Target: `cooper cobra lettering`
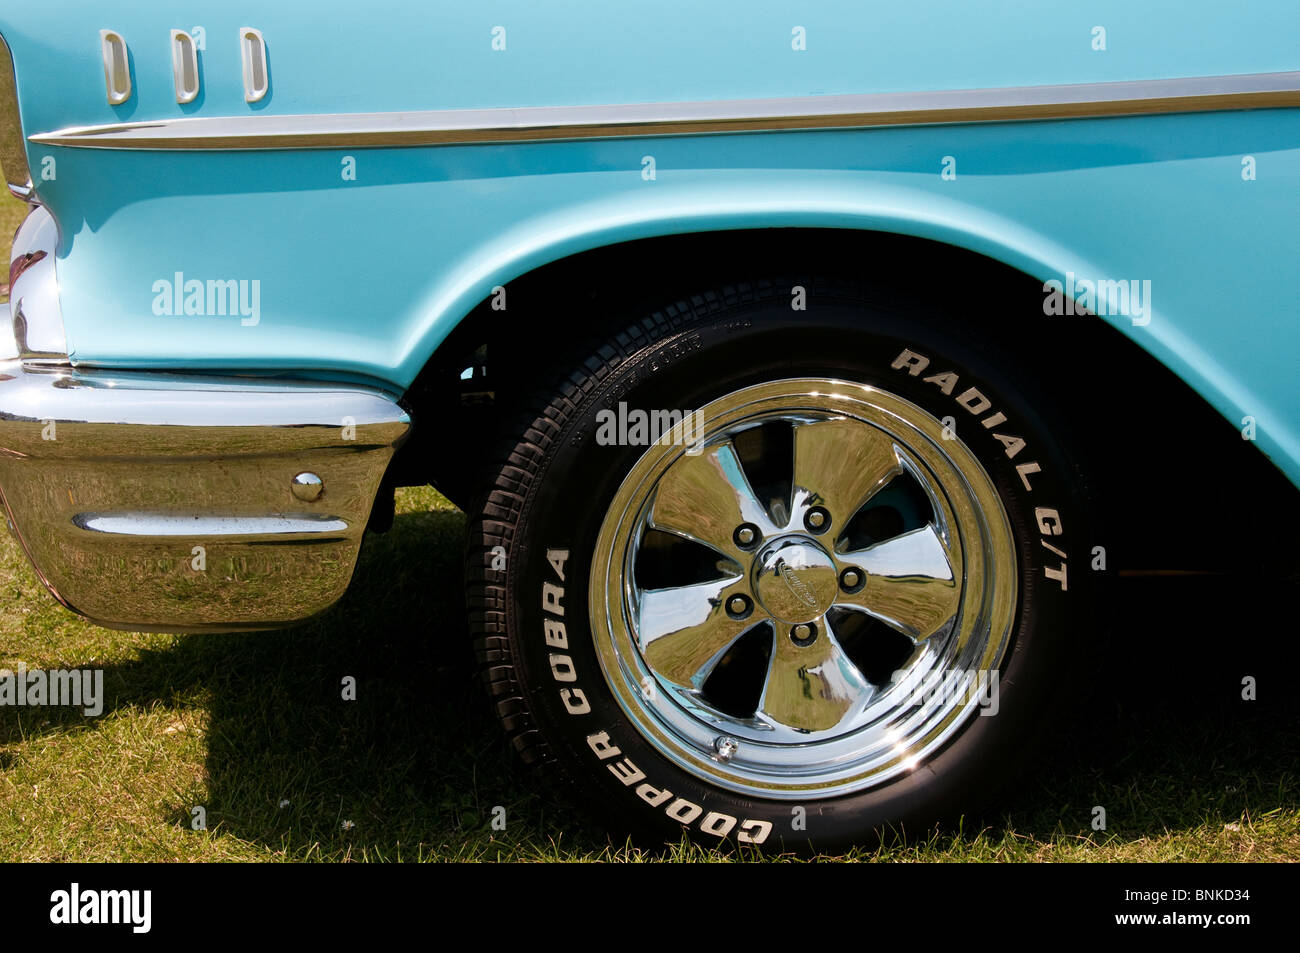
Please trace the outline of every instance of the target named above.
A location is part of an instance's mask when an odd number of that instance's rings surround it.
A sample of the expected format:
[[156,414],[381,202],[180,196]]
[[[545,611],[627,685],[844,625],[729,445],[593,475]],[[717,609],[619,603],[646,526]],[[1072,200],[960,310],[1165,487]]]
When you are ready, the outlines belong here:
[[627,757],[620,757],[623,753],[611,740],[607,731],[600,731],[587,736],[587,744],[599,761],[608,762],[605,767],[626,787],[637,785],[635,793],[650,806],[663,809],[666,816],[688,827],[694,825],[702,832],[722,839],[735,829],[737,842],[758,845],[766,841],[774,825],[769,821],[750,819],[740,820],[735,816],[716,811],[705,811],[704,807],[683,797],[675,796],[670,789],[660,789],[645,781],[646,775]]
[[[754,819],[741,820],[734,816],[715,811],[705,811],[704,807],[682,797],[675,797],[669,789],[660,790],[647,782],[645,773],[628,757],[619,758],[621,750],[611,742],[608,732],[600,731],[587,736],[588,745],[600,761],[620,758],[606,765],[608,769],[626,788],[637,784],[636,794],[654,807],[663,806],[668,817],[689,827],[698,820],[698,830],[722,839],[734,830],[737,842],[758,845],[766,841],[772,830],[771,822]],[[591,713],[590,704],[583,690],[570,684],[577,681],[577,671],[568,652],[569,645],[564,621],[565,575],[564,568],[570,554],[567,549],[547,548],[547,561],[559,583],[545,581],[542,586],[543,632],[546,645],[553,650],[548,657],[553,680],[566,685],[558,691],[568,714],[581,715]],[[796,579],[796,584],[808,588]]]
[[[544,643],[551,649],[568,650],[567,630],[562,619],[564,612],[564,586],[544,581],[542,591],[542,611],[558,617],[554,619],[543,616]],[[577,681],[577,673],[568,651],[552,651],[548,658],[553,678],[559,683],[571,683]],[[584,691],[576,687],[560,688],[559,694],[566,711],[572,715],[588,714],[592,710]],[[547,561],[561,583],[565,581],[564,566],[569,557],[569,551],[561,549],[547,549]]]

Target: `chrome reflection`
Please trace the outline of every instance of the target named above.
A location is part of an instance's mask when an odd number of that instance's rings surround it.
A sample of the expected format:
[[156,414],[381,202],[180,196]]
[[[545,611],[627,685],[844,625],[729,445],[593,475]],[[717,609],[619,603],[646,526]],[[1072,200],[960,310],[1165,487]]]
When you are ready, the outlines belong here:
[[63,364],[68,363],[66,338],[60,304],[56,268],[58,237],[57,225],[49,212],[43,206],[35,206],[20,226],[12,244],[10,268],[21,261],[24,266],[17,275],[10,290],[10,303],[13,334],[18,356],[32,363]]
[[[0,364],[0,492],[15,533],[43,581],[61,602],[96,622],[113,627],[179,630],[258,628],[291,623],[328,608],[347,588],[375,496],[393,453],[409,433],[411,419],[390,395],[366,388],[331,384],[45,368],[10,360]],[[314,502],[304,502],[293,493],[295,474],[315,473],[331,490]]]
[[[915,686],[966,686],[968,673],[997,672],[1009,642],[1019,585],[1008,516],[988,474],[961,441],[944,439],[942,423],[912,403],[869,386],[834,380],[798,379],[758,385],[726,395],[697,412],[704,428],[691,453],[662,442],[645,451],[614,495],[598,535],[590,585],[592,628],[603,673],[630,722],[666,757],[703,779],[741,793],[790,798],[857,791],[912,769],[970,719],[978,702],[969,692],[915,692]],[[884,669],[864,651],[864,640],[887,640],[896,663]],[[896,525],[881,517],[901,507],[913,511]],[[732,740],[727,758],[718,757],[717,738]],[[719,672],[729,687],[720,694],[712,689]]]
[[[80,148],[170,150],[234,150],[413,147],[481,143],[504,143],[822,129],[842,129],[953,123],[1028,121],[1300,106],[1300,72],[1286,72],[1060,85],[829,95],[763,99],[559,106],[532,106],[369,113],[180,117],[63,128],[30,136],[30,142]],[[245,95],[265,95],[265,74],[253,81],[246,67],[245,84],[262,82]]]
[[347,522],[338,518],[316,515],[251,517],[225,516],[200,516],[140,513],[118,514],[84,513],[72,517],[74,525],[91,532],[140,537],[186,537],[203,538],[214,537],[260,539],[267,541],[291,537],[345,533],[348,528]]

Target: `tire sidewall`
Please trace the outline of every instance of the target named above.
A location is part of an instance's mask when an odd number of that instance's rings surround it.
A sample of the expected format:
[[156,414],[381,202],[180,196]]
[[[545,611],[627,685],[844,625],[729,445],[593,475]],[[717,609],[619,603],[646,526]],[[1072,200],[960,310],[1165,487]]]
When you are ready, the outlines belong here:
[[[819,849],[860,842],[875,830],[912,830],[978,807],[1012,776],[1037,727],[1045,701],[1059,685],[1088,585],[1084,547],[1088,534],[1074,467],[1046,422],[1053,417],[1046,397],[1015,385],[1016,359],[970,339],[939,316],[897,311],[857,299],[810,298],[807,311],[793,313],[786,302],[744,303],[700,316],[683,307],[680,318],[607,374],[564,414],[524,498],[509,551],[506,626],[518,677],[538,727],[582,798],[620,828],[657,839],[677,840],[685,827],[705,843],[722,839]],[[981,462],[1004,504],[1016,544],[1019,590],[1012,640],[1000,668],[998,711],[993,717],[973,716],[941,749],[908,774],[859,792],[823,799],[755,799],[705,783],[670,762],[646,742],[621,709],[605,680],[593,641],[588,598],[593,546],[611,499],[645,447],[598,445],[596,413],[624,401],[630,408],[691,410],[752,383],[812,375],[868,384],[907,399],[947,424]]]

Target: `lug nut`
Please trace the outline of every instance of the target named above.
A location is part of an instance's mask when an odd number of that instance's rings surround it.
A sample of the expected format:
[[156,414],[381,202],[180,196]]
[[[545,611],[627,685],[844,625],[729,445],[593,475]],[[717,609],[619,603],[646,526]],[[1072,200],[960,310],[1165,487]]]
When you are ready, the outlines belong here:
[[737,546],[746,550],[751,548],[760,540],[760,534],[756,526],[752,524],[746,523],[740,525],[733,534],[733,538]]
[[844,569],[840,575],[840,585],[843,590],[850,593],[856,592],[862,588],[864,581],[864,576],[862,572],[855,568],[851,567]]
[[790,633],[791,640],[797,645],[801,647],[805,647],[811,644],[816,638],[816,628],[814,624],[810,623],[801,623],[793,626]]
[[747,596],[738,594],[731,597],[727,603],[727,612],[730,617],[734,619],[739,620],[746,618],[752,610],[752,602]]
[[809,510],[805,516],[805,525],[808,530],[816,534],[820,534],[826,531],[829,527],[831,522],[830,515],[823,507],[814,507]]

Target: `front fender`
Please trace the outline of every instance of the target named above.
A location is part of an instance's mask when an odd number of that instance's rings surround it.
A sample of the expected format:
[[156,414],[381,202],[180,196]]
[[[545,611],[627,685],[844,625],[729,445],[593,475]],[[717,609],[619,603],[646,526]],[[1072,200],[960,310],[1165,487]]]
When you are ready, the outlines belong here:
[[[1066,277],[1151,282],[1149,309],[1138,324],[1122,313],[1105,318],[1178,374],[1234,423],[1253,416],[1260,447],[1294,479],[1300,481],[1300,448],[1290,416],[1300,397],[1291,364],[1300,335],[1292,316],[1288,255],[1300,206],[1300,110],[1281,109],[1109,119],[411,149],[167,155],[58,148],[61,187],[47,197],[62,226],[59,269],[67,334],[74,362],[113,366],[266,369],[358,375],[398,389],[408,387],[440,342],[492,290],[549,261],[614,242],[683,232],[781,226],[861,228],[929,238],[986,255],[1045,282]],[[258,315],[187,315],[183,306],[159,315],[157,288],[214,280],[259,281]],[[1253,182],[1241,176],[1243,156],[1250,156],[1261,171]],[[356,179],[339,175],[350,159]]]

